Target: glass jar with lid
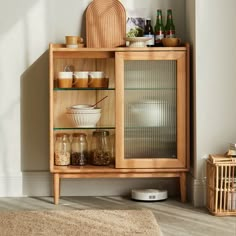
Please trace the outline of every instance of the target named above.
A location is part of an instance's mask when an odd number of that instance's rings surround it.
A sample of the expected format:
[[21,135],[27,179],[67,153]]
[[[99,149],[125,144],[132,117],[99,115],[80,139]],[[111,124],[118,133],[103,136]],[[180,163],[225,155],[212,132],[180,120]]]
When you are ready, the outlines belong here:
[[88,145],[87,138],[86,134],[82,133],[74,133],[72,136],[72,149],[71,160],[71,164],[74,165],[79,166],[86,165],[88,161]]
[[91,164],[95,165],[104,166],[109,165],[111,162],[111,145],[110,140],[109,131],[101,130],[97,131],[94,131],[92,137],[91,159]]
[[57,135],[56,133],[56,138],[54,150],[55,164],[55,165],[62,166],[70,165],[71,149],[71,144],[69,139],[69,135],[64,133],[58,133]]

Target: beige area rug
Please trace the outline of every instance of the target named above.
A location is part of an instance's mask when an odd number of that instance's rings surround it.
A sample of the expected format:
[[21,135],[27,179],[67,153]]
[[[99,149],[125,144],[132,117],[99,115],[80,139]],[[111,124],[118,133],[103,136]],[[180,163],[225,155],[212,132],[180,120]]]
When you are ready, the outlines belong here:
[[148,210],[63,210],[44,210],[42,211],[10,211],[0,212],[0,235],[3,236],[32,236],[30,235],[39,236],[45,235],[46,236],[98,236],[157,236],[161,235],[160,229],[152,212]]

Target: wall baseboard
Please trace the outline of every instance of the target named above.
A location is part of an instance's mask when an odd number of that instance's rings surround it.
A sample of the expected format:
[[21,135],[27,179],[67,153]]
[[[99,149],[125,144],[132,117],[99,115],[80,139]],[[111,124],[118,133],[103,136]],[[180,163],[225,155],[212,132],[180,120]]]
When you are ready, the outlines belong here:
[[20,174],[16,176],[0,176],[0,197],[18,197],[22,196],[22,175]]
[[[179,195],[179,182],[178,178],[153,178],[147,179],[143,178],[139,179],[121,179],[62,179],[61,186],[61,196],[126,196],[130,194],[131,189],[140,188],[150,188],[167,189],[170,197]],[[10,197],[33,196],[52,196],[52,190],[53,184],[52,175],[47,171],[32,172],[23,172],[22,175],[17,176],[3,177],[0,176],[0,197]],[[188,198],[195,207],[205,206],[206,200],[205,196],[206,190],[206,185],[205,180],[198,180],[189,175],[188,178]]]

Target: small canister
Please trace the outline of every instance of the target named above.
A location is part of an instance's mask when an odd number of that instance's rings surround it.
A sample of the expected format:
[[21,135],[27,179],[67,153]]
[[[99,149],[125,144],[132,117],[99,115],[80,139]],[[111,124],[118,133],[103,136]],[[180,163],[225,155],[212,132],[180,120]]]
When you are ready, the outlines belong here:
[[55,161],[55,165],[62,166],[70,165],[71,147],[71,145],[69,139],[69,135],[64,133],[59,133],[61,134],[56,134],[55,149],[54,153]]
[[109,131],[101,130],[99,131],[94,131],[93,134],[92,139],[91,158],[91,164],[95,165],[104,166],[109,165],[111,162],[111,157],[112,159],[111,152],[111,145],[110,140]]
[[86,165],[88,161],[88,145],[87,141],[86,134],[82,133],[75,133],[71,136],[73,137],[72,142],[72,149],[71,160],[71,164],[74,165],[79,166]]

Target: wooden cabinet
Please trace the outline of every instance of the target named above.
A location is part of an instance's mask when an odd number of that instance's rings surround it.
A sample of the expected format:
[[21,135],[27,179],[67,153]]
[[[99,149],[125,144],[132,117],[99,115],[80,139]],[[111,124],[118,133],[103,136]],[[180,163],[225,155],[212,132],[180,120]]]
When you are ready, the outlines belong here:
[[[186,202],[186,173],[189,169],[189,45],[170,48],[166,47],[146,48],[89,48],[69,49],[59,44],[50,44],[50,51],[50,168],[54,180],[54,202],[58,205],[60,193],[60,178],[135,178],[180,177],[181,202]],[[115,164],[110,166],[95,166],[91,165],[81,166],[56,166],[54,162],[54,150],[55,134],[62,132],[70,134],[80,131],[87,134],[88,142],[92,143],[91,136],[94,130],[107,130],[115,136]],[[109,79],[109,87],[101,89],[85,88],[76,88],[62,89],[55,87],[57,71],[63,71],[66,65],[73,65],[75,71],[104,71]],[[102,111],[102,116],[95,128],[74,128],[68,121],[65,115],[66,107],[76,104],[94,103],[108,94],[106,101],[101,103]]]

